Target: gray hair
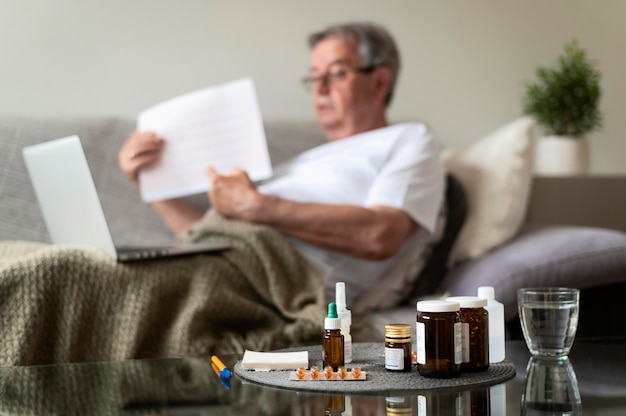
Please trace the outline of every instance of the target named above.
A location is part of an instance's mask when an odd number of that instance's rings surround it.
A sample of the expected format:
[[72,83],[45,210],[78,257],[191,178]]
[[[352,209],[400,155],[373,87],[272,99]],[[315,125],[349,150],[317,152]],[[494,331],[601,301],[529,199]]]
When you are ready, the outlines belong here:
[[385,102],[388,107],[391,100],[400,69],[400,56],[394,39],[386,29],[376,24],[370,23],[358,23],[354,23],[340,24],[329,26],[325,30],[311,34],[308,40],[311,48],[315,47],[318,43],[327,38],[334,36],[339,37],[355,48],[362,61],[364,67],[386,66],[391,72],[392,76],[390,87]]

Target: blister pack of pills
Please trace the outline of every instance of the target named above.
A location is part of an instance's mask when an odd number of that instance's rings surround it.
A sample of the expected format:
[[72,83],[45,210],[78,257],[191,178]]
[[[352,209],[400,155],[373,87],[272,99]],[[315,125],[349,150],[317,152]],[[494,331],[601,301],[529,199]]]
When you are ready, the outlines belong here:
[[333,371],[332,367],[327,367],[323,370],[321,370],[317,367],[313,366],[308,370],[304,368],[300,368],[297,370],[290,373],[289,380],[298,381],[364,381],[367,377],[366,372],[361,371],[360,367],[355,367],[349,370],[344,367],[340,367],[337,371]]

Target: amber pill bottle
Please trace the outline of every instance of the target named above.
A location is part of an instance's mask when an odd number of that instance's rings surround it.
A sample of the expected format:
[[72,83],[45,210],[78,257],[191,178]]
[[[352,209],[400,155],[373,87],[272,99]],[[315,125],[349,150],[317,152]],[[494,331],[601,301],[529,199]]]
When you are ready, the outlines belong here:
[[461,374],[462,355],[461,322],[459,312],[460,306],[457,302],[447,301],[417,301],[416,336],[418,371],[423,377],[438,378],[456,378]]
[[393,323],[395,324],[385,324],[385,368],[389,371],[393,371],[410,372],[412,365],[411,330],[410,324]]
[[459,314],[462,322],[463,356],[462,371],[473,372],[486,371],[489,366],[489,333],[488,312],[485,308],[488,300],[477,297],[467,296],[449,297],[447,300],[459,303],[460,307]]
[[418,410],[417,405],[416,396],[407,395],[409,396],[389,396],[385,398],[386,406],[386,416],[412,416],[416,415]]

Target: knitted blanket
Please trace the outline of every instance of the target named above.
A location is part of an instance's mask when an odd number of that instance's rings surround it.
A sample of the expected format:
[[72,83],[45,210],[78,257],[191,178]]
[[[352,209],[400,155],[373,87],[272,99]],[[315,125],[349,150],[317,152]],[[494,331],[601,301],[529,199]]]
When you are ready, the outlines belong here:
[[323,331],[324,304],[323,285],[321,280],[283,236],[269,228],[227,219],[210,212],[179,239],[186,241],[199,241],[216,238],[229,240],[233,248],[221,252],[166,259],[126,263],[118,263],[98,251],[72,246],[56,246],[26,242],[0,242],[0,366],[184,356],[203,356],[214,353],[240,353],[245,349],[265,350],[318,342]]

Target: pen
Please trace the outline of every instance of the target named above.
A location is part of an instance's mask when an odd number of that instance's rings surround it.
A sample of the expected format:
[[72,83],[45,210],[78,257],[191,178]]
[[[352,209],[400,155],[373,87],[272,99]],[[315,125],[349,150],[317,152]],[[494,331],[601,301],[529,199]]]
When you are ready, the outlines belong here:
[[230,382],[231,381],[229,378],[225,378],[220,375],[220,371],[216,365],[216,364],[212,362],[211,364],[212,368],[217,376],[222,385],[229,391],[231,387]]
[[211,358],[212,363],[216,366],[219,371],[219,376],[223,378],[227,378],[227,379],[231,378],[232,374],[231,372],[224,364],[215,354]]

